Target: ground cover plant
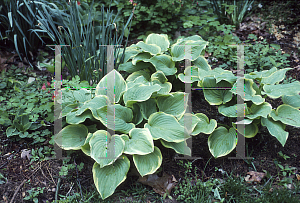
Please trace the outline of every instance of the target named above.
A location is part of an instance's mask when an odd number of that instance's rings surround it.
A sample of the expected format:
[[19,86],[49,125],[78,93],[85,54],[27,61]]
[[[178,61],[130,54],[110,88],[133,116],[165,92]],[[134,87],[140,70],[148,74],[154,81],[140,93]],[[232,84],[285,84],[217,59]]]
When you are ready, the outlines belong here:
[[[142,34],[144,41],[131,41],[124,51],[124,62],[112,72],[116,79],[126,85],[127,89],[122,93],[116,91],[115,107],[118,124],[112,128],[105,115],[111,112],[112,107],[107,107],[106,101],[114,99],[105,90],[85,89],[85,87],[105,87],[112,75],[106,75],[101,82],[92,85],[78,76],[72,78],[70,71],[62,66],[63,107],[62,122],[62,132],[67,132],[72,127],[79,126],[88,132],[85,139],[71,142],[63,142],[55,139],[60,146],[67,148],[70,143],[83,150],[67,150],[62,152],[66,159],[60,160],[54,158],[53,114],[54,86],[53,75],[33,60],[31,64],[36,67],[28,67],[26,60],[22,63],[16,54],[7,52],[16,48],[15,44],[7,38],[0,42],[0,109],[0,184],[1,202],[172,202],[299,202],[299,147],[300,140],[296,119],[284,115],[289,108],[294,113],[299,111],[298,98],[294,91],[269,91],[271,87],[288,87],[299,84],[299,56],[296,48],[286,47],[284,43],[295,42],[296,30],[292,32],[292,36],[277,42],[278,33],[264,34],[264,28],[256,30],[247,30],[244,23],[249,24],[249,19],[243,22],[241,28],[235,30],[230,20],[226,22],[231,25],[221,24],[218,19],[207,19],[213,16],[209,8],[206,12],[178,14],[178,18],[182,19],[181,36],[177,39],[172,39],[173,31],[164,35],[150,34],[135,28],[130,32]],[[222,98],[231,94],[233,103],[236,97],[235,84],[243,80],[247,88],[246,95],[246,121],[251,123],[253,131],[247,130],[245,148],[246,156],[253,159],[227,160],[236,153],[232,148],[215,149],[212,137],[216,137],[216,133],[196,133],[200,126],[213,124],[213,131],[236,129],[235,121],[236,113],[234,103],[211,105],[219,102],[219,93],[212,90],[192,90],[192,114],[186,113],[184,108],[180,106],[180,112],[174,113],[169,105],[162,105],[163,101],[185,104],[184,87],[191,80],[198,80],[190,84],[202,88],[227,82],[231,89],[226,90]],[[193,146],[188,154],[193,156],[192,161],[180,160],[178,154],[186,154],[184,148],[178,148],[170,141],[167,133],[175,129],[160,130],[161,126],[152,125],[153,117],[159,117],[161,109],[175,121],[180,130],[176,136],[182,139],[184,134],[184,118],[191,117]],[[125,162],[127,156],[130,166],[125,179],[114,186],[113,194],[108,196],[112,189],[103,187],[102,183],[93,184],[93,165],[99,166],[94,168],[94,174],[108,166],[116,169],[117,163]],[[115,138],[116,144],[124,143],[124,151],[119,155],[125,159],[102,159],[95,155],[97,149],[96,144],[106,143],[106,135]],[[245,47],[245,77],[238,80],[235,75],[236,47],[225,48],[227,45],[238,44],[243,41],[253,46]],[[147,131],[152,152],[148,154],[132,154],[132,150],[141,152],[140,147],[130,147],[130,141],[137,140],[136,131]],[[135,162],[135,157],[145,158],[160,149],[161,162],[143,177],[144,167]],[[88,18],[83,17],[92,0],[91,1],[53,2],[60,9],[61,15],[69,14],[68,5],[77,6],[82,16],[82,22]],[[152,95],[144,101],[138,101],[142,98],[137,96],[134,100],[128,99],[130,91],[146,88],[155,88],[160,86],[160,90],[142,93]],[[183,45],[187,42],[191,43],[192,57],[191,67],[184,68],[185,56],[184,51],[175,45]],[[254,1],[252,7],[265,11],[260,14],[268,14],[267,3]],[[134,16],[139,3],[128,1],[125,6],[130,14],[135,5]],[[46,54],[39,58],[41,64],[45,59],[53,61],[52,53],[41,47]],[[199,10],[208,2],[190,2]],[[101,11],[100,6],[91,8],[95,15],[99,15]],[[92,101],[100,98],[104,101],[96,107]],[[256,99],[261,97],[264,105],[257,105]],[[131,115],[132,110],[132,120],[127,122],[121,120]],[[185,2],[175,1],[176,5],[184,4],[181,8],[186,9]],[[121,132],[122,126],[132,126],[125,132]],[[138,12],[138,21],[142,23],[142,12]],[[60,21],[54,12],[48,12],[56,20]],[[194,46],[200,42],[204,45],[198,49]],[[197,15],[203,24],[198,24],[197,17],[187,18]],[[54,70],[53,64],[49,63],[48,70]],[[107,161],[114,163],[100,168]],[[73,138],[78,137],[77,132],[72,132]],[[49,39],[40,36],[47,44]],[[254,92],[252,99],[247,93]],[[121,53],[120,58],[116,58],[116,62],[121,62]],[[102,152],[111,152],[104,147]],[[285,97],[277,92],[284,92]],[[58,134],[65,137],[67,133]],[[38,50],[39,56],[44,53]],[[295,19],[287,19],[297,23]],[[88,25],[82,25],[84,30]],[[167,118],[159,121],[166,122]]]

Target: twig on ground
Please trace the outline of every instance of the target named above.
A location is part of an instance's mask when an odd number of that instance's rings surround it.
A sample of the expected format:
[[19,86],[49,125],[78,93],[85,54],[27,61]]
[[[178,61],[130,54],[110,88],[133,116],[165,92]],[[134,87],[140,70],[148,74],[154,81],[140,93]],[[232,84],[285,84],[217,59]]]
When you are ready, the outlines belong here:
[[10,202],[11,203],[13,203],[16,196],[18,192],[22,186],[26,181],[26,180],[27,179],[23,180],[23,182],[19,185],[15,191],[13,196]]
[[[18,192],[22,186],[27,180],[26,178],[24,181],[23,179],[23,182],[19,185],[15,191],[13,196],[10,202],[10,203],[14,203],[13,202]],[[40,170],[41,166],[40,166],[36,168],[29,177],[28,179],[38,171],[39,168]]]
[[57,185],[54,180],[52,175],[49,170],[47,166],[46,167],[46,168],[48,172],[49,173],[52,180],[55,185],[57,186]]

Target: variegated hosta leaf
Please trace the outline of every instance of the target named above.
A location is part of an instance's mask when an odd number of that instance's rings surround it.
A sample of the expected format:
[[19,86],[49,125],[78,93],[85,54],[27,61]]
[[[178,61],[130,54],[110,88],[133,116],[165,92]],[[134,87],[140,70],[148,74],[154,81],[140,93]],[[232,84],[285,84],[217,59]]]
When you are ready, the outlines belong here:
[[77,111],[73,111],[69,113],[66,117],[66,122],[70,124],[77,124],[82,123],[88,118],[92,120],[93,118],[92,112],[90,110],[86,110],[88,111],[85,111],[81,114],[77,116]]
[[109,165],[104,167],[100,167],[100,165],[96,163],[94,163],[92,171],[93,173],[93,179],[98,192],[100,193],[102,199],[105,199],[113,194],[115,190],[121,183],[125,181],[127,173],[128,173],[130,166],[130,162],[128,158],[123,155],[111,165]]
[[89,133],[85,141],[83,146],[81,146],[81,150],[87,155],[90,156],[90,147],[89,142],[93,135],[93,133]]
[[[185,68],[184,73],[185,74],[180,73],[178,76],[178,77],[182,82],[187,83],[192,83],[198,81],[200,81],[198,74],[198,69],[200,69],[196,66],[189,66]],[[189,75],[187,74],[190,73]]]
[[172,88],[172,84],[169,82],[167,82],[168,80],[165,75],[162,71],[157,71],[151,75],[151,85],[153,85],[157,84],[161,86],[161,88],[158,92],[154,92],[152,95],[152,97],[156,97],[162,94],[165,95],[169,94]]
[[133,156],[133,160],[136,167],[138,171],[142,177],[146,175],[152,174],[161,166],[162,162],[162,155],[160,150],[158,147],[154,147],[154,151],[151,153],[144,155],[140,155],[134,154]]
[[[141,52],[138,48],[134,47],[127,47],[125,52],[124,63],[128,62],[129,60],[133,58]],[[123,51],[121,50],[119,54],[119,56],[122,56]],[[119,57],[117,62],[119,63],[120,61],[120,57]]]
[[132,154],[145,155],[153,152],[154,150],[154,145],[152,136],[147,128],[135,128],[129,131],[129,138],[126,134],[127,138],[127,140],[124,136],[122,137],[125,142],[125,146],[124,153],[128,154]]
[[193,65],[198,67],[199,68],[203,70],[209,71],[211,70],[211,66],[209,65],[207,59],[206,61],[205,57],[200,55],[194,62],[193,60]]
[[179,92],[173,92],[175,93],[171,93],[168,95],[162,95],[157,97],[157,105],[159,109],[159,111],[175,116],[178,120],[180,120],[186,110],[187,106],[187,103],[188,99],[187,98],[188,94],[187,93]]
[[228,82],[232,85],[231,86],[236,82],[237,78],[237,76],[236,76],[230,71],[226,72],[228,71],[221,73],[222,74],[215,75],[216,81],[218,83],[223,80]]
[[155,99],[151,98],[150,99],[143,102],[136,103],[140,106],[140,110],[142,114],[144,119],[148,120],[149,116],[154,113],[157,112],[156,101]]
[[199,69],[198,72],[198,77],[201,79],[199,80],[203,80],[206,77],[214,77],[223,73],[227,73],[227,71],[221,68],[214,68],[216,69],[209,70]]
[[160,47],[161,48],[161,52],[166,52],[170,45],[169,39],[168,41],[168,36],[165,34],[152,34],[148,35],[148,36],[145,41],[146,44],[154,44]]
[[[110,102],[114,103],[112,102],[113,98],[115,98],[115,102],[119,102],[120,98],[125,91],[126,91],[127,87],[126,88],[126,83],[122,76],[119,72],[114,69],[113,70],[103,77],[96,87],[95,96],[100,95],[107,95],[108,98],[110,98]],[[107,91],[108,89],[109,88],[113,91]]]
[[88,134],[88,130],[86,126],[81,124],[78,124],[74,125],[69,125],[64,128],[56,135],[55,134],[54,140],[58,146],[66,150],[77,150],[81,149],[81,146],[83,146],[85,142],[86,138]]
[[174,75],[177,71],[177,68],[175,67],[175,63],[170,56],[165,54],[163,54],[154,56],[149,60],[148,60],[155,68],[158,72],[159,70],[162,71],[166,76],[170,75]]
[[[230,91],[235,94],[237,94],[241,96],[245,101],[251,101],[255,104],[258,105],[262,104],[265,100],[261,95],[256,95],[256,91],[253,87],[254,82],[252,81],[254,80],[250,79],[238,78],[237,82],[235,83]],[[242,85],[237,85],[241,82],[238,80],[244,80],[244,86]]]
[[300,96],[298,93],[297,95],[289,96],[283,95],[282,97],[282,101],[283,103],[291,106],[298,109],[300,108]]
[[247,104],[242,104],[229,105],[225,104],[221,105],[218,107],[218,112],[227,117],[241,117],[248,113],[248,109]]
[[195,128],[198,123],[198,122],[202,121],[195,115],[190,113],[185,113],[183,117],[178,121],[186,130],[186,131],[189,135],[193,132]]
[[165,140],[169,142],[181,142],[190,137],[191,136],[185,136],[184,131],[184,127],[181,125],[179,123],[175,117],[169,114],[167,114],[163,112],[159,112],[152,114],[149,118],[148,123],[146,123],[144,127],[149,129],[154,140],[160,139],[160,138]]
[[211,105],[219,105],[223,103],[224,104],[230,101],[232,97],[232,92],[231,94],[230,90],[223,89],[219,89],[217,88],[231,87],[231,85],[230,83],[225,81],[221,81],[218,83],[216,83],[216,79],[212,77],[206,77],[203,79],[203,83],[202,83],[205,88],[215,88],[213,89],[205,89],[203,90],[205,98],[206,101]]
[[146,69],[152,67],[154,68],[152,64],[147,62],[141,61],[136,63],[136,65],[134,65],[133,66],[132,61],[129,61],[125,63],[119,65],[118,71],[125,71],[129,73],[133,73],[140,70]]
[[284,68],[286,69],[281,69],[273,73],[269,76],[267,77],[263,77],[261,81],[261,83],[265,84],[274,85],[276,83],[277,83],[281,81],[285,78],[285,75],[287,71],[293,69],[291,68]]
[[148,69],[143,69],[145,70],[141,70],[134,72],[127,77],[126,81],[127,83],[129,82],[133,82],[136,78],[140,76],[144,76],[145,79],[149,81],[150,81],[151,76],[150,74],[150,70]]
[[136,84],[125,92],[123,96],[123,98],[124,102],[127,107],[132,107],[133,103],[140,102],[148,100],[151,96],[153,92],[159,91],[161,88],[160,86],[156,84],[152,86],[149,86],[141,84]]
[[267,85],[264,85],[263,90],[264,88],[264,93],[262,90],[261,94],[263,95],[267,94],[270,97],[274,99],[278,98],[284,95],[291,96],[295,95],[296,94],[300,93],[300,82],[298,81],[293,82],[288,84]]
[[77,108],[83,106],[83,104],[81,103],[73,103],[75,104],[70,104],[63,108],[62,111],[62,117],[64,117],[69,113],[72,111],[73,111]]
[[[99,109],[97,109],[97,115],[95,118],[101,121],[102,124],[110,129],[124,133],[127,133],[136,126],[132,123],[130,123],[133,117],[133,114],[131,109],[118,104],[115,105],[111,105],[107,106],[107,105]],[[109,120],[107,116],[108,115],[112,115],[113,120]]]
[[254,119],[260,117],[260,116],[263,117],[267,118],[268,114],[271,112],[272,108],[272,107],[269,103],[265,102],[259,105],[252,104],[252,105],[249,110],[250,112],[250,114],[247,114],[246,117],[252,119]]
[[209,136],[208,141],[208,146],[210,151],[212,155],[216,158],[228,155],[236,146],[236,131],[234,128],[230,128],[229,131],[224,127],[219,127]]
[[237,127],[235,123],[232,123],[233,127],[241,134],[245,136],[243,137],[249,138],[253,138],[258,132],[258,127],[256,123],[253,122],[249,124],[243,124],[245,125],[241,128]]
[[96,110],[108,104],[109,102],[109,101],[106,95],[97,95],[92,99],[86,102],[79,108],[78,109],[75,113],[76,116],[79,116],[84,112],[89,109],[92,113],[92,114],[96,119],[97,114]]
[[168,142],[164,140],[160,139],[161,142],[164,147],[173,149],[175,152],[181,154],[191,156],[191,150],[187,145],[186,141],[181,142],[177,143],[173,142]]
[[284,105],[280,105],[276,110],[276,112],[273,108],[270,114],[270,115],[275,121],[279,121],[278,120],[285,124],[297,127],[300,127],[300,110],[296,109],[298,108],[293,108],[293,107],[286,104],[282,104]]
[[142,53],[141,53],[135,56],[132,60],[132,64],[135,65],[136,65],[137,62],[144,61],[145,59],[145,62],[148,62],[147,59],[150,59],[152,56],[150,53],[144,52]]
[[139,103],[134,103],[132,108],[133,116],[132,122],[137,126],[138,125],[143,121],[143,116],[140,110],[140,108],[138,104]]
[[89,141],[90,147],[90,156],[100,165],[100,169],[108,165],[110,165],[117,160],[117,158],[121,156],[124,150],[125,142],[120,136],[115,134],[116,135],[111,136],[109,132],[103,130],[99,130],[92,134],[93,135]]
[[200,113],[196,113],[195,115],[199,120],[192,133],[192,135],[197,135],[201,133],[207,134],[211,134],[215,129],[217,126],[217,121],[215,119],[211,119],[210,122],[208,118],[205,114]]
[[246,74],[243,76],[247,79],[257,79],[265,77],[266,78],[270,76],[277,71],[277,68],[275,67],[271,68],[270,70],[266,70],[258,72],[259,71],[252,72],[248,74]]
[[284,131],[286,125],[279,121],[275,121],[270,117],[266,118],[261,118],[261,122],[262,126],[266,126],[268,130],[271,135],[277,138],[277,140],[282,144],[283,148],[285,144],[288,137],[289,132]]
[[154,44],[147,44],[141,41],[137,43],[136,46],[140,48],[145,52],[147,52],[151,54],[151,55],[155,55],[161,53],[161,49],[158,45]]
[[[201,54],[202,50],[206,48],[205,47],[209,43],[203,40],[199,38],[202,38],[198,36],[192,36],[186,38],[177,40],[177,42],[171,46],[171,53],[173,61],[180,61],[185,59],[186,57],[186,52],[190,51],[189,56],[190,54],[191,58],[186,58],[189,59],[192,61],[196,60]],[[190,50],[187,50],[187,45],[192,47],[191,48]]]

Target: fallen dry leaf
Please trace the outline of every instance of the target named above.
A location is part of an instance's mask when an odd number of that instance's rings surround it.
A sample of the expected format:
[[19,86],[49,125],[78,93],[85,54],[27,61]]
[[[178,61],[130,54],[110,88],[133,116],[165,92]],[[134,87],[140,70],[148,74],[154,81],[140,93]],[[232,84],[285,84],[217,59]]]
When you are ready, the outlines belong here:
[[252,183],[250,182],[256,183],[260,183],[262,179],[266,176],[266,173],[260,172],[251,171],[246,173],[249,174],[245,177],[245,181],[248,183]]
[[151,186],[155,192],[163,196],[166,192],[169,194],[170,194],[171,190],[175,187],[177,183],[176,183],[177,181],[173,175],[171,176],[164,172],[162,177],[158,177],[157,174],[153,174],[138,178],[138,182],[142,182],[140,183]]

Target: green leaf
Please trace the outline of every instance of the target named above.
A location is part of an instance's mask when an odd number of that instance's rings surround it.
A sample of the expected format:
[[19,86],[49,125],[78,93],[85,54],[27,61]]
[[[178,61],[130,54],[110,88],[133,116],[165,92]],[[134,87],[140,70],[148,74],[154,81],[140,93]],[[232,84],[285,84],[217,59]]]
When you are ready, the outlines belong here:
[[151,55],[155,55],[161,53],[161,49],[158,45],[154,44],[147,44],[141,41],[137,43],[136,46],[140,48],[145,52],[147,52],[151,54]]
[[124,153],[128,154],[132,154],[145,155],[153,152],[154,150],[154,145],[152,136],[150,132],[147,128],[142,129],[140,128],[135,128],[131,130],[130,130],[129,134],[130,140],[127,136],[128,139],[124,140],[125,142],[125,146]]
[[90,146],[90,156],[98,163],[100,168],[113,164],[122,154],[124,150],[125,142],[120,136],[116,134],[111,136],[110,133],[104,130],[99,130],[92,134],[93,135],[89,142]]
[[[191,58],[187,58],[190,59],[192,61],[196,60],[201,54],[201,53],[206,46],[207,46],[208,42],[201,40],[193,41],[195,40],[188,40],[190,39],[194,39],[190,37],[191,38],[180,39],[174,44],[171,46],[171,50],[172,60],[175,61],[180,61],[186,59],[186,53],[189,52],[190,52]],[[186,45],[192,46],[191,47],[189,50],[186,50]]]
[[275,50],[279,50],[280,49],[280,45],[274,44],[270,44],[271,47],[275,48]]
[[183,115],[186,110],[187,106],[187,99],[185,99],[188,95],[187,93],[179,92],[173,92],[175,93],[170,93],[167,95],[162,95],[157,97],[157,104],[160,112],[165,112],[163,113],[169,114],[174,116],[179,120],[181,119]]
[[243,137],[249,138],[253,138],[258,132],[258,127],[256,123],[253,122],[249,124],[245,124],[244,127],[243,131],[242,131],[238,128],[237,128],[235,123],[232,123],[233,127],[241,134],[245,136]]
[[206,101],[211,105],[219,105],[223,103],[224,104],[231,100],[232,98],[232,93],[229,91],[231,90],[221,90],[217,88],[220,87],[231,87],[231,85],[229,82],[225,81],[221,81],[218,83],[217,84],[215,78],[211,77],[204,77],[202,85],[206,88],[216,88],[214,89],[205,89],[203,90],[205,98]]
[[161,51],[159,52],[166,52],[169,47],[170,43],[168,39],[168,36],[165,34],[152,34],[148,35],[148,36],[145,41],[146,44],[153,44],[159,46]]
[[273,108],[270,114],[270,115],[275,121],[279,121],[278,120],[285,124],[297,127],[300,127],[300,120],[297,118],[300,118],[300,112],[298,109],[294,108],[293,107],[286,104],[282,104],[284,105],[280,105],[276,110],[276,112]]
[[154,66],[157,71],[162,71],[166,76],[170,75],[174,75],[177,71],[176,66],[175,68],[175,63],[169,55],[162,54],[160,55],[154,56],[148,61]]
[[56,135],[55,134],[54,140],[58,146],[66,150],[77,150],[81,149],[81,146],[83,146],[85,142],[86,138],[88,134],[88,130],[86,126],[81,124],[78,124],[74,125],[69,125],[64,128]]
[[154,147],[154,151],[152,153],[144,155],[138,155],[134,154],[133,156],[133,160],[136,167],[138,171],[142,177],[146,175],[152,174],[161,166],[162,162],[162,155],[160,150],[158,147]]
[[7,137],[9,137],[13,136],[13,134],[16,130],[17,129],[13,126],[11,126],[6,129],[6,133]]
[[146,123],[144,127],[149,129],[154,140],[160,139],[160,138],[165,140],[169,142],[181,142],[190,137],[185,137],[184,130],[183,126],[180,125],[175,117],[171,115],[167,114],[163,112],[159,112],[152,114],[149,118],[148,123]]
[[[115,102],[119,102],[120,98],[127,88],[126,83],[122,76],[119,72],[114,69],[113,70],[103,77],[96,87],[96,89],[95,96],[100,95],[107,95],[110,101],[110,102],[114,103],[113,100],[113,98],[115,98]],[[111,91],[107,91],[109,87]]]
[[264,92],[262,90],[261,94],[264,95],[266,94],[273,99],[276,99],[284,95],[291,96],[292,96],[300,92],[300,82],[298,81],[293,82],[288,84],[268,85],[265,85],[263,86]]
[[151,96],[153,92],[159,91],[161,88],[160,86],[156,84],[152,86],[150,86],[142,84],[136,84],[125,92],[123,96],[123,98],[124,102],[127,107],[132,107],[133,103],[140,102],[148,100]]
[[261,121],[262,126],[266,126],[268,130],[271,135],[277,138],[277,140],[282,144],[283,148],[285,144],[288,137],[289,132],[284,131],[285,125],[281,122],[279,121],[275,121],[270,117],[266,118],[262,118]]
[[164,140],[160,139],[161,142],[164,147],[173,149],[175,152],[181,154],[191,156],[191,150],[187,145],[186,141],[181,142],[177,143],[173,142],[168,142]]
[[212,155],[216,158],[228,155],[236,146],[236,131],[234,128],[230,128],[229,131],[224,127],[219,127],[209,136],[208,141],[208,146],[210,151]]
[[[92,168],[94,182],[96,187],[102,198],[103,199],[105,199],[113,194],[115,190],[121,183],[125,181],[126,177],[127,172],[128,173],[130,166],[130,162],[128,158],[126,156],[122,155],[119,159],[114,162],[114,164],[106,166],[102,168],[96,162],[93,166],[93,170]],[[109,183],[109,185],[106,184]]]
[[[97,114],[97,116],[93,116],[98,120],[100,120],[102,124],[110,129],[124,133],[127,133],[136,126],[132,123],[129,123],[133,118],[132,110],[119,104],[115,104],[115,105],[104,106],[99,109],[96,110]],[[108,121],[107,115],[112,115],[112,116],[114,120],[112,121]],[[110,125],[107,124],[109,123]]]

